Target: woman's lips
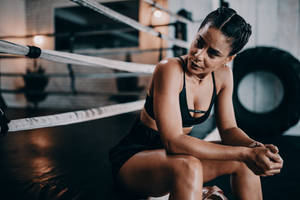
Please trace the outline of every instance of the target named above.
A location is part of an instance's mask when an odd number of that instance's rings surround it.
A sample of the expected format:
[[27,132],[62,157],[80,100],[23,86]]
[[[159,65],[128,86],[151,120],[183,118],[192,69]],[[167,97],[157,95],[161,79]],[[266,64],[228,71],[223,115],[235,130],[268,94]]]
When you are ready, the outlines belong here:
[[204,67],[198,65],[192,60],[191,59],[191,64],[192,68],[197,69],[204,69]]

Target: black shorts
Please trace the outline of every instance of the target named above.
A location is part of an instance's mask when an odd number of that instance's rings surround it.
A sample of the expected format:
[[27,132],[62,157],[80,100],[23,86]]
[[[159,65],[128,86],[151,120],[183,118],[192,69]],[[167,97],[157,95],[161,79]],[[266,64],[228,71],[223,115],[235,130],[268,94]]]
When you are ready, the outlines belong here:
[[163,148],[163,146],[160,137],[159,132],[152,129],[143,124],[140,120],[138,116],[135,122],[128,135],[127,135],[115,146],[110,150],[109,154],[109,158],[112,165],[112,172],[115,179],[120,169],[125,162],[135,154],[142,151],[147,150],[159,149]]
[[127,160],[137,153],[145,150],[162,149],[163,147],[160,137],[159,132],[152,129],[144,125],[140,120],[138,116],[135,122],[128,135],[127,135],[115,146],[111,149],[109,153],[109,157],[112,167],[112,171],[115,185],[115,189],[119,197],[124,200],[142,199],[146,199],[147,197],[143,195],[133,194],[125,189],[123,185],[119,182],[117,176],[120,169]]

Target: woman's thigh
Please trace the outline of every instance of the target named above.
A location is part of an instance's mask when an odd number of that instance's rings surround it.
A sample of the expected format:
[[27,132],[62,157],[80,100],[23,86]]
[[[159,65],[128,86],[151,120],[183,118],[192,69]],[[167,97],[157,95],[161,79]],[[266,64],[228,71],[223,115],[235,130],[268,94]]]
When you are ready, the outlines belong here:
[[[183,162],[177,162],[181,159],[193,156],[179,155],[168,155],[164,149],[159,149],[157,150],[152,150],[140,152],[131,157],[121,168],[119,172],[118,180],[125,188],[131,192],[142,195],[157,196],[161,196],[171,191],[174,179],[174,170],[178,164]],[[230,174],[234,173],[237,168],[241,166],[241,163],[236,161],[227,161],[205,160],[201,161],[203,173],[203,182],[209,181],[219,176],[226,174]]]
[[156,196],[162,196],[170,191],[170,187],[172,180],[172,172],[170,171],[172,163],[175,157],[167,155],[165,149],[158,149],[156,150],[149,150],[140,152],[136,154],[129,159],[124,164],[120,169],[118,176],[118,180],[120,184],[132,193],[141,195]]

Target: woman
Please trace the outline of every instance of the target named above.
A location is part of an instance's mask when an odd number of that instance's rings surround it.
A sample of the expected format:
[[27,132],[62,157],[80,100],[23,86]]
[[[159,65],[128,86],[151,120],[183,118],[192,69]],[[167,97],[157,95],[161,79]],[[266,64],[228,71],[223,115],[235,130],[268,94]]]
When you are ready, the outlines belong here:
[[[232,190],[237,199],[262,199],[260,176],[269,176],[279,173],[283,163],[278,153],[277,147],[273,145],[264,145],[253,140],[237,127],[232,102],[233,80],[231,69],[226,66],[246,44],[251,34],[251,26],[232,9],[222,7],[210,13],[202,23],[187,55],[176,58],[169,58],[161,61],[155,69],[148,93],[145,106],[130,133],[115,147],[111,150],[110,156],[117,185],[128,193],[137,196],[160,196],[170,193],[170,199],[185,200],[202,198],[202,184],[224,174],[231,174]],[[189,135],[193,125],[201,123],[208,117],[214,102],[217,126],[222,140],[220,144],[213,143],[204,141]]]

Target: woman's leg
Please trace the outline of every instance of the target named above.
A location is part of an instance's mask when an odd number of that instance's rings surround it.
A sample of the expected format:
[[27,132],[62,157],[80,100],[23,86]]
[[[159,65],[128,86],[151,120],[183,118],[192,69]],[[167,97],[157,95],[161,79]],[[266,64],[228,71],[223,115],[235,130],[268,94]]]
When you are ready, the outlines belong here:
[[231,185],[233,193],[238,199],[248,200],[258,200],[262,199],[262,191],[261,186],[260,177],[255,175],[247,166],[243,166],[245,167],[240,167],[236,172],[231,175]]
[[152,196],[154,197],[163,195],[170,192],[170,199],[183,199],[187,200],[196,199],[198,200],[202,198],[202,183],[209,181],[219,176],[226,174],[232,174],[232,183],[233,191],[237,198],[245,200],[250,199],[254,200],[258,199],[262,199],[260,180],[245,164],[235,161],[228,161],[200,160],[192,156],[184,155],[167,155],[164,149],[145,151],[136,154],[127,161],[121,168],[119,172],[119,180],[121,184],[125,186],[127,190],[136,194]]
[[244,163],[236,161],[223,161],[207,160],[203,160],[202,162],[204,178],[204,182],[209,181],[219,176],[226,174],[231,174],[231,187],[234,195],[236,199],[247,200],[262,200],[262,191],[261,186],[260,177],[254,174]]
[[167,155],[165,150],[160,149],[158,150],[152,150],[140,152],[131,157],[121,168],[119,172],[119,181],[130,193],[134,193],[140,195],[145,195],[155,197],[162,196],[170,192],[170,199],[183,199],[187,200],[194,199],[201,199],[202,193],[202,182],[203,184],[202,166],[200,160],[194,157],[185,155]]

